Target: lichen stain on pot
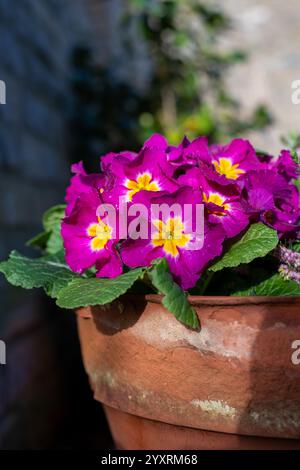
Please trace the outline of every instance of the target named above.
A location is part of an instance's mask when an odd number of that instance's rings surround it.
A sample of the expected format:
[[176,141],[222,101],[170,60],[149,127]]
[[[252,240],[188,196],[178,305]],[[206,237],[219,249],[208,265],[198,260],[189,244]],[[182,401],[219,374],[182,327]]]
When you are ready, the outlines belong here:
[[92,383],[92,388],[94,392],[96,398],[98,388],[105,390],[108,395],[112,392],[117,390],[117,394],[123,401],[127,399],[129,400],[133,400],[137,403],[142,403],[149,399],[151,392],[144,390],[135,389],[128,384],[121,384],[111,371],[99,370],[92,369],[88,371],[90,379]]
[[[151,402],[153,399],[154,394],[150,391],[134,387],[129,383],[122,383],[118,381],[116,377],[109,371],[101,371],[97,372],[94,371],[90,372],[91,379],[94,385],[93,390],[94,388],[95,398],[97,398],[97,391],[101,390],[101,394],[103,391],[106,395],[110,395],[112,391],[118,393],[114,394],[115,403],[119,405],[121,404],[123,405],[128,400],[137,405],[141,405],[141,404],[147,408],[151,406]],[[157,403],[158,401],[157,397],[155,397]]]
[[130,410],[139,414],[138,409],[142,409],[151,415],[153,409],[163,409],[165,413],[174,414],[177,416],[183,416],[188,413],[190,407],[188,403],[173,400],[165,394],[157,394],[152,391],[132,386],[130,383],[122,383],[110,372],[104,371],[102,372],[90,372],[91,380],[93,384],[94,398],[108,401],[117,408],[121,409],[125,408]]
[[[284,430],[294,428],[295,430],[299,429],[300,425],[300,411],[298,407],[293,403],[286,402],[283,408],[277,410],[274,405],[274,407],[270,409],[264,408],[257,408],[249,411],[249,416],[254,422],[260,426],[270,430],[275,429],[280,432],[284,432]],[[299,435],[300,438],[300,432]]]
[[220,400],[199,400],[195,399],[191,401],[191,404],[197,408],[201,408],[201,410],[205,412],[210,414],[211,417],[218,417],[220,416],[229,418],[233,418],[237,415],[237,410],[231,406],[224,402]]
[[118,385],[118,384],[115,378],[111,372],[109,371],[98,371],[94,369],[89,372],[89,374],[90,378],[93,384],[97,384],[101,383],[102,384],[110,389],[115,389]]

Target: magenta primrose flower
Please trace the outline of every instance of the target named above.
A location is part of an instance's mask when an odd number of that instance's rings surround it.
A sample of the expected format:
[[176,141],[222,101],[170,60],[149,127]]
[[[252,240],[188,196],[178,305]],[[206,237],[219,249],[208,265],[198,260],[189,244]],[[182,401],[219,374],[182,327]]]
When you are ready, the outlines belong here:
[[233,184],[225,186],[217,183],[213,180],[211,181],[206,177],[203,174],[200,168],[193,168],[177,179],[181,183],[201,191],[203,199],[206,209],[209,222],[214,223],[220,223],[223,227],[226,234],[229,238],[233,237],[246,228],[249,222],[249,217],[240,202],[240,194],[239,187]]
[[[251,223],[261,222],[276,230],[281,240],[299,238],[299,222],[300,218],[299,193],[294,182],[298,175],[299,168],[289,151],[283,150],[278,158],[258,155],[248,140],[236,139],[225,145],[210,145],[205,137],[200,137],[191,142],[185,137],[179,146],[170,146],[163,136],[156,134],[145,142],[141,150],[137,153],[126,151],[118,153],[110,153],[101,158],[101,172],[87,175],[81,163],[72,166],[73,175],[66,197],[67,206],[62,231],[67,263],[74,272],[81,273],[94,266],[98,277],[115,277],[123,272],[124,267],[150,266],[154,259],[165,257],[175,281],[183,288],[188,289],[195,285],[208,265],[223,252],[224,242],[244,232]],[[104,204],[108,212],[115,211],[115,219],[98,210]],[[124,230],[124,206],[127,211]],[[163,207],[169,210],[157,210]]]
[[272,158],[272,156],[266,156],[265,159],[267,163],[266,168],[271,170],[275,170],[277,173],[285,178],[287,182],[289,182],[294,179],[297,179],[299,175],[299,166],[293,159],[290,151],[286,150],[282,150],[279,157],[276,159]]
[[65,198],[67,205],[66,211],[66,215],[71,214],[77,199],[81,194],[88,192],[93,188],[98,189],[100,192],[106,184],[105,182],[106,178],[104,174],[87,174],[85,170],[82,162],[72,165],[71,170],[75,175],[71,178],[71,183],[66,192],[66,198]]
[[[140,266],[149,266],[154,259],[166,257],[172,274],[177,282],[185,289],[193,287],[199,278],[201,273],[209,261],[222,253],[222,244],[225,238],[225,232],[220,224],[211,224],[206,220],[201,232],[197,232],[201,223],[197,223],[197,214],[193,213],[185,214],[185,207],[195,207],[203,202],[201,192],[185,187],[172,194],[163,193],[159,196],[152,192],[142,191],[134,198],[134,202],[143,205],[147,210],[147,223],[149,235],[146,239],[141,239],[137,241],[130,237],[121,246],[121,255],[125,264],[132,268]],[[167,210],[165,216],[162,212],[155,215],[151,209],[156,206],[164,206],[172,209],[171,213]]]
[[257,171],[250,171],[245,178],[245,199],[248,205],[247,210],[251,215],[261,220],[268,225],[278,231],[280,238],[287,236],[289,232],[296,232],[300,215],[299,200],[299,193],[295,185],[286,181],[285,177],[277,172],[278,166],[275,164],[273,168]]
[[212,156],[212,163],[214,166],[216,171],[219,175],[223,175],[227,179],[236,181],[246,174],[247,171],[252,170],[259,170],[261,167],[261,163],[257,157],[254,149],[250,143],[246,140],[240,139],[234,139],[232,142],[225,146],[215,145],[211,146],[210,149]]
[[110,198],[117,206],[119,197],[123,197],[128,202],[132,201],[133,196],[142,190],[154,192],[164,191],[173,192],[179,187],[175,180],[172,179],[173,169],[168,163],[166,150],[168,145],[162,136],[155,135],[145,143],[140,153],[134,157],[130,153],[112,154],[104,157],[104,164],[102,164],[102,169],[108,168],[110,173],[114,178],[114,187],[110,194]]
[[[190,143],[186,137],[177,148],[171,147],[169,153],[170,154],[169,161],[173,164],[185,166],[191,165],[193,168],[197,166],[201,168],[210,178],[215,180],[220,184],[230,184],[238,180],[250,170],[258,170],[264,167],[256,155],[255,151],[249,141],[241,139],[235,139],[227,145],[215,145],[209,146],[208,141],[206,137],[200,137]],[[202,165],[206,163],[206,168]]]
[[98,277],[116,277],[122,273],[122,264],[116,246],[118,241],[116,237],[115,227],[100,218],[97,214],[97,210],[99,206],[103,201],[100,197],[100,192],[94,189],[90,188],[90,190],[81,194],[77,199],[70,215],[66,216],[62,223],[62,237],[63,237],[67,263],[74,272],[81,273],[85,270],[95,266],[96,268]]

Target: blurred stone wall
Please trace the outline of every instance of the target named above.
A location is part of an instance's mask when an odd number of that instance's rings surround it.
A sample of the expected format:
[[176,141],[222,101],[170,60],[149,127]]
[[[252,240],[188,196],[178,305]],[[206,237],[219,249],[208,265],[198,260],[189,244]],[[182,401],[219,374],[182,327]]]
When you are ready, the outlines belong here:
[[148,86],[151,70],[151,62],[149,59],[149,53],[146,49],[145,43],[141,39],[138,30],[138,26],[136,22],[132,22],[130,28],[125,26],[126,13],[128,12],[128,0],[84,0],[87,8],[87,12],[92,26],[95,32],[97,39],[95,50],[95,58],[98,63],[107,65],[113,68],[121,79],[129,83],[139,91],[143,92]]
[[[84,2],[80,0],[0,0],[0,79],[6,82],[6,104],[0,105],[0,259],[5,258],[11,249],[15,248],[25,253],[24,242],[41,229],[41,216],[48,207],[63,201],[65,186],[69,177],[69,166],[67,152],[67,122],[71,97],[70,84],[70,53],[73,47],[82,42],[93,43],[93,34],[87,18]],[[44,296],[41,303],[35,291],[27,292],[9,286],[1,274],[0,279],[0,339],[6,341],[7,365],[0,365],[0,448],[43,448],[53,444],[65,417],[71,396],[76,394],[74,389],[68,394],[67,386],[75,353],[78,369],[80,365],[78,354],[74,345],[76,337],[64,312],[54,310],[49,314]]]
[[66,154],[66,123],[70,96],[69,83],[69,56],[71,48],[81,40],[86,40],[89,34],[87,21],[81,1],[73,0],[21,0],[0,0],[0,79],[5,81],[7,103],[0,106],[0,184],[2,188],[0,202],[0,259],[13,247],[20,248],[26,238],[39,228],[42,212],[51,205],[62,201],[69,170]]
[[295,80],[300,80],[300,9],[298,0],[259,0],[228,0],[224,1],[218,0],[219,4],[227,13],[232,20],[232,28],[222,40],[222,45],[229,48],[236,47],[244,49],[249,55],[248,61],[244,64],[235,67],[228,79],[228,84],[236,97],[240,100],[242,108],[245,114],[259,103],[266,103],[274,118],[274,124],[266,131],[252,133],[250,136],[256,146],[263,150],[267,149],[276,152],[281,148],[280,137],[292,130],[300,131],[300,105],[293,104],[291,99],[292,93],[291,83]]

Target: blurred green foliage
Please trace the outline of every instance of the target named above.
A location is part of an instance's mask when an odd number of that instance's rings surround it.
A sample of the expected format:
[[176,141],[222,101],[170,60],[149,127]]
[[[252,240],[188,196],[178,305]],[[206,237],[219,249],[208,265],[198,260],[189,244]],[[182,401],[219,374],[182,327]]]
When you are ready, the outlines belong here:
[[[112,150],[127,148],[136,149],[152,132],[161,132],[174,144],[179,142],[185,134],[191,138],[200,135],[207,135],[210,140],[221,141],[229,137],[241,135],[250,130],[263,128],[272,121],[265,106],[260,106],[247,118],[242,119],[239,104],[227,90],[226,79],[230,67],[246,59],[244,52],[239,50],[223,52],[217,42],[230,27],[230,20],[221,10],[212,5],[210,1],[198,0],[127,0],[125,11],[120,26],[122,37],[126,38],[126,30],[130,31],[133,25],[144,44],[152,66],[152,73],[147,91],[141,96],[133,87],[117,78],[115,71],[109,64],[105,69],[95,65],[89,51],[84,48],[77,48],[74,52],[72,60],[73,74],[72,84],[75,98],[71,115],[72,146],[71,150],[73,162],[86,157],[90,161],[94,160],[94,156]],[[128,50],[128,44],[123,48]]]
[[247,59],[245,53],[240,50],[225,52],[220,50],[218,40],[230,27],[230,20],[221,10],[208,1],[198,0],[130,0],[126,18],[127,22],[137,21],[140,33],[146,43],[149,54],[154,65],[149,96],[144,111],[139,118],[141,129],[141,141],[154,131],[163,132],[172,143],[178,143],[184,134],[191,138],[204,134],[216,141],[254,129],[261,129],[272,121],[265,106],[259,106],[248,119],[241,119],[239,103],[228,93],[225,82],[227,73],[231,66]]
[[[282,136],[281,140],[284,145],[289,148],[293,152],[299,151],[300,147],[300,134],[296,131],[291,131],[288,135],[284,136]],[[295,156],[298,158],[298,155]],[[299,161],[297,160],[296,160],[297,162]]]

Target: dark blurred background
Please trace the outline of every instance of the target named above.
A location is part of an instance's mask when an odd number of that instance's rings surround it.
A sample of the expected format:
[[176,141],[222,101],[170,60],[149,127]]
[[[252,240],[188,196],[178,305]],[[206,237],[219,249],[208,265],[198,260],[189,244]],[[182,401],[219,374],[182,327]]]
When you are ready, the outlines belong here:
[[[6,83],[6,104],[0,104],[0,259],[4,259],[13,247],[27,254],[30,248],[24,248],[24,242],[40,230],[42,213],[50,206],[62,202],[68,181],[70,163],[83,160],[89,170],[99,170],[99,156],[111,150],[138,149],[145,138],[154,132],[163,132],[171,143],[178,143],[185,133],[191,138],[205,133],[211,140],[222,141],[233,136],[251,137],[258,148],[278,151],[281,135],[297,127],[297,106],[291,104],[291,82],[299,77],[300,62],[298,53],[300,13],[297,0],[263,0],[259,2],[248,0],[209,1],[202,0],[0,0],[0,79]],[[81,360],[73,312],[61,312],[41,293],[27,292],[9,287],[1,275],[0,339],[7,343],[7,365],[0,365],[0,449],[48,449],[111,448],[111,439],[100,405],[93,401]]]

